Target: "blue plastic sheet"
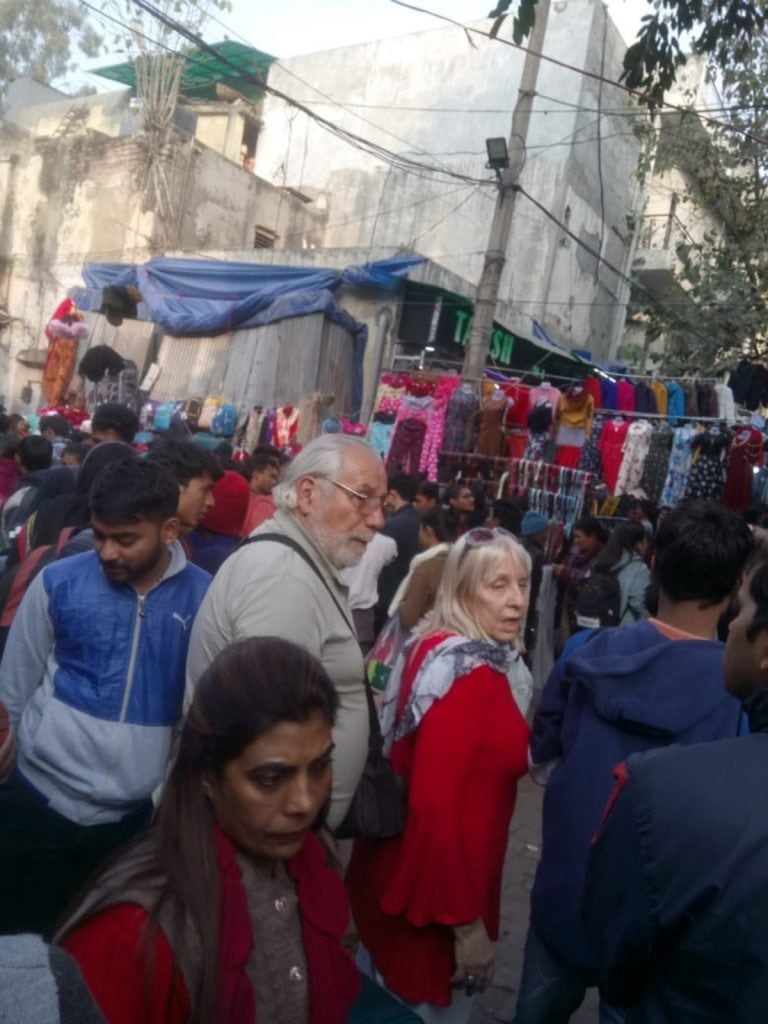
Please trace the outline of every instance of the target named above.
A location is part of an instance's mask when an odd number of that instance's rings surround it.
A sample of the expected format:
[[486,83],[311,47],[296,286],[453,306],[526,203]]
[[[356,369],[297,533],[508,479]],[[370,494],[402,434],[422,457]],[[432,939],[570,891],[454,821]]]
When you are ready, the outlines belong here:
[[343,286],[396,292],[409,269],[425,261],[417,257],[393,257],[342,270],[293,267],[213,260],[159,258],[142,265],[111,263],[86,264],[83,269],[84,288],[73,289],[71,296],[82,310],[99,311],[102,301],[102,289],[108,285],[131,285],[139,289],[144,297],[138,308],[138,319],[159,323],[169,335],[208,336],[239,329],[247,329],[290,318],[319,313],[350,331],[354,339],[354,359],[353,402],[356,409],[361,407],[363,387],[363,363],[368,331],[367,326],[353,318],[337,301],[334,292]]
[[[138,318],[157,322],[171,335],[210,335],[263,324],[316,311],[317,294],[324,291],[332,294],[343,285],[397,291],[403,276],[424,259],[411,257],[395,257],[342,270],[292,267],[210,260],[159,258],[142,265],[106,263],[86,264],[83,269],[84,288],[75,290],[72,296],[81,309],[95,311],[100,308],[102,289],[108,285],[133,285],[141,291],[144,301],[139,307]],[[265,313],[270,309],[279,308],[279,315]],[[279,307],[273,305],[281,298],[285,300]],[[328,303],[326,311],[330,315],[333,307]]]

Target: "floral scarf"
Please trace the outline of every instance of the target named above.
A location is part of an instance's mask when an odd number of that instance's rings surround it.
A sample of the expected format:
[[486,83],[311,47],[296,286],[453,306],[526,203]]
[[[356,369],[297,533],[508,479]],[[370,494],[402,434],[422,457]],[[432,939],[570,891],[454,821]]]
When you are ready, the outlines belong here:
[[397,715],[404,669],[409,654],[418,640],[408,644],[398,657],[390,676],[380,712],[380,717],[385,753],[389,754],[394,742],[414,732],[434,702],[446,696],[455,681],[484,665],[507,676],[512,695],[522,715],[527,713],[532,693],[532,678],[518,651],[506,645],[492,641],[450,635],[426,655],[417,673],[401,716]]

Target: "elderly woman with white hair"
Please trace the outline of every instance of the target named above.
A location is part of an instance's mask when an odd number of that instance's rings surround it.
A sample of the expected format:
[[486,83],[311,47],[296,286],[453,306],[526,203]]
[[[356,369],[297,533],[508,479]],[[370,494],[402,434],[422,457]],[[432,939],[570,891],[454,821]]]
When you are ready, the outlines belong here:
[[487,986],[493,971],[494,943],[498,937],[502,871],[518,780],[527,770],[528,729],[525,720],[531,693],[531,677],[519,653],[527,609],[530,563],[527,553],[512,535],[501,529],[475,528],[457,542],[448,556],[430,627],[412,642],[391,676],[382,708],[382,730],[395,770],[408,782],[408,815],[404,835],[393,839],[357,841],[348,875],[355,919],[363,945],[383,982],[425,1021],[465,1021],[470,1017],[473,995]]

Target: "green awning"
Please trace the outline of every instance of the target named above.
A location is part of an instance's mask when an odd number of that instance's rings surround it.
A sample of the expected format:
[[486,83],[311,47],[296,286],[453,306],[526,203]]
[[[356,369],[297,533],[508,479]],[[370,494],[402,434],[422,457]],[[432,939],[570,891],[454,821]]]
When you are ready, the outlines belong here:
[[[212,100],[217,98],[216,87],[218,83],[225,84],[253,101],[261,99],[263,92],[251,77],[255,75],[265,80],[270,66],[278,58],[248,46],[234,41],[225,41],[212,46],[217,52],[217,58],[207,51],[192,49],[186,56],[186,62],[181,81],[181,91],[185,96]],[[94,74],[118,82],[135,90],[136,84],[134,67],[132,61],[95,70]]]

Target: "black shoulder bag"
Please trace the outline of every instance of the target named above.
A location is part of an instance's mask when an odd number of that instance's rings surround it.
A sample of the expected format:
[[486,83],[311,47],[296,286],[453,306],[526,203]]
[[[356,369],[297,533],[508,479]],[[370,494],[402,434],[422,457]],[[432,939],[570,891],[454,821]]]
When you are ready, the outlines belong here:
[[[388,838],[401,834],[405,825],[407,800],[404,781],[396,775],[383,749],[383,739],[370,685],[364,674],[363,678],[369,715],[369,745],[367,758],[363,773],[345,818],[335,830],[336,838]],[[237,548],[260,541],[270,541],[289,547],[299,555],[320,579],[340,614],[356,639],[356,632],[349,618],[317,566],[303,548],[291,538],[279,533],[265,533],[245,538]]]

